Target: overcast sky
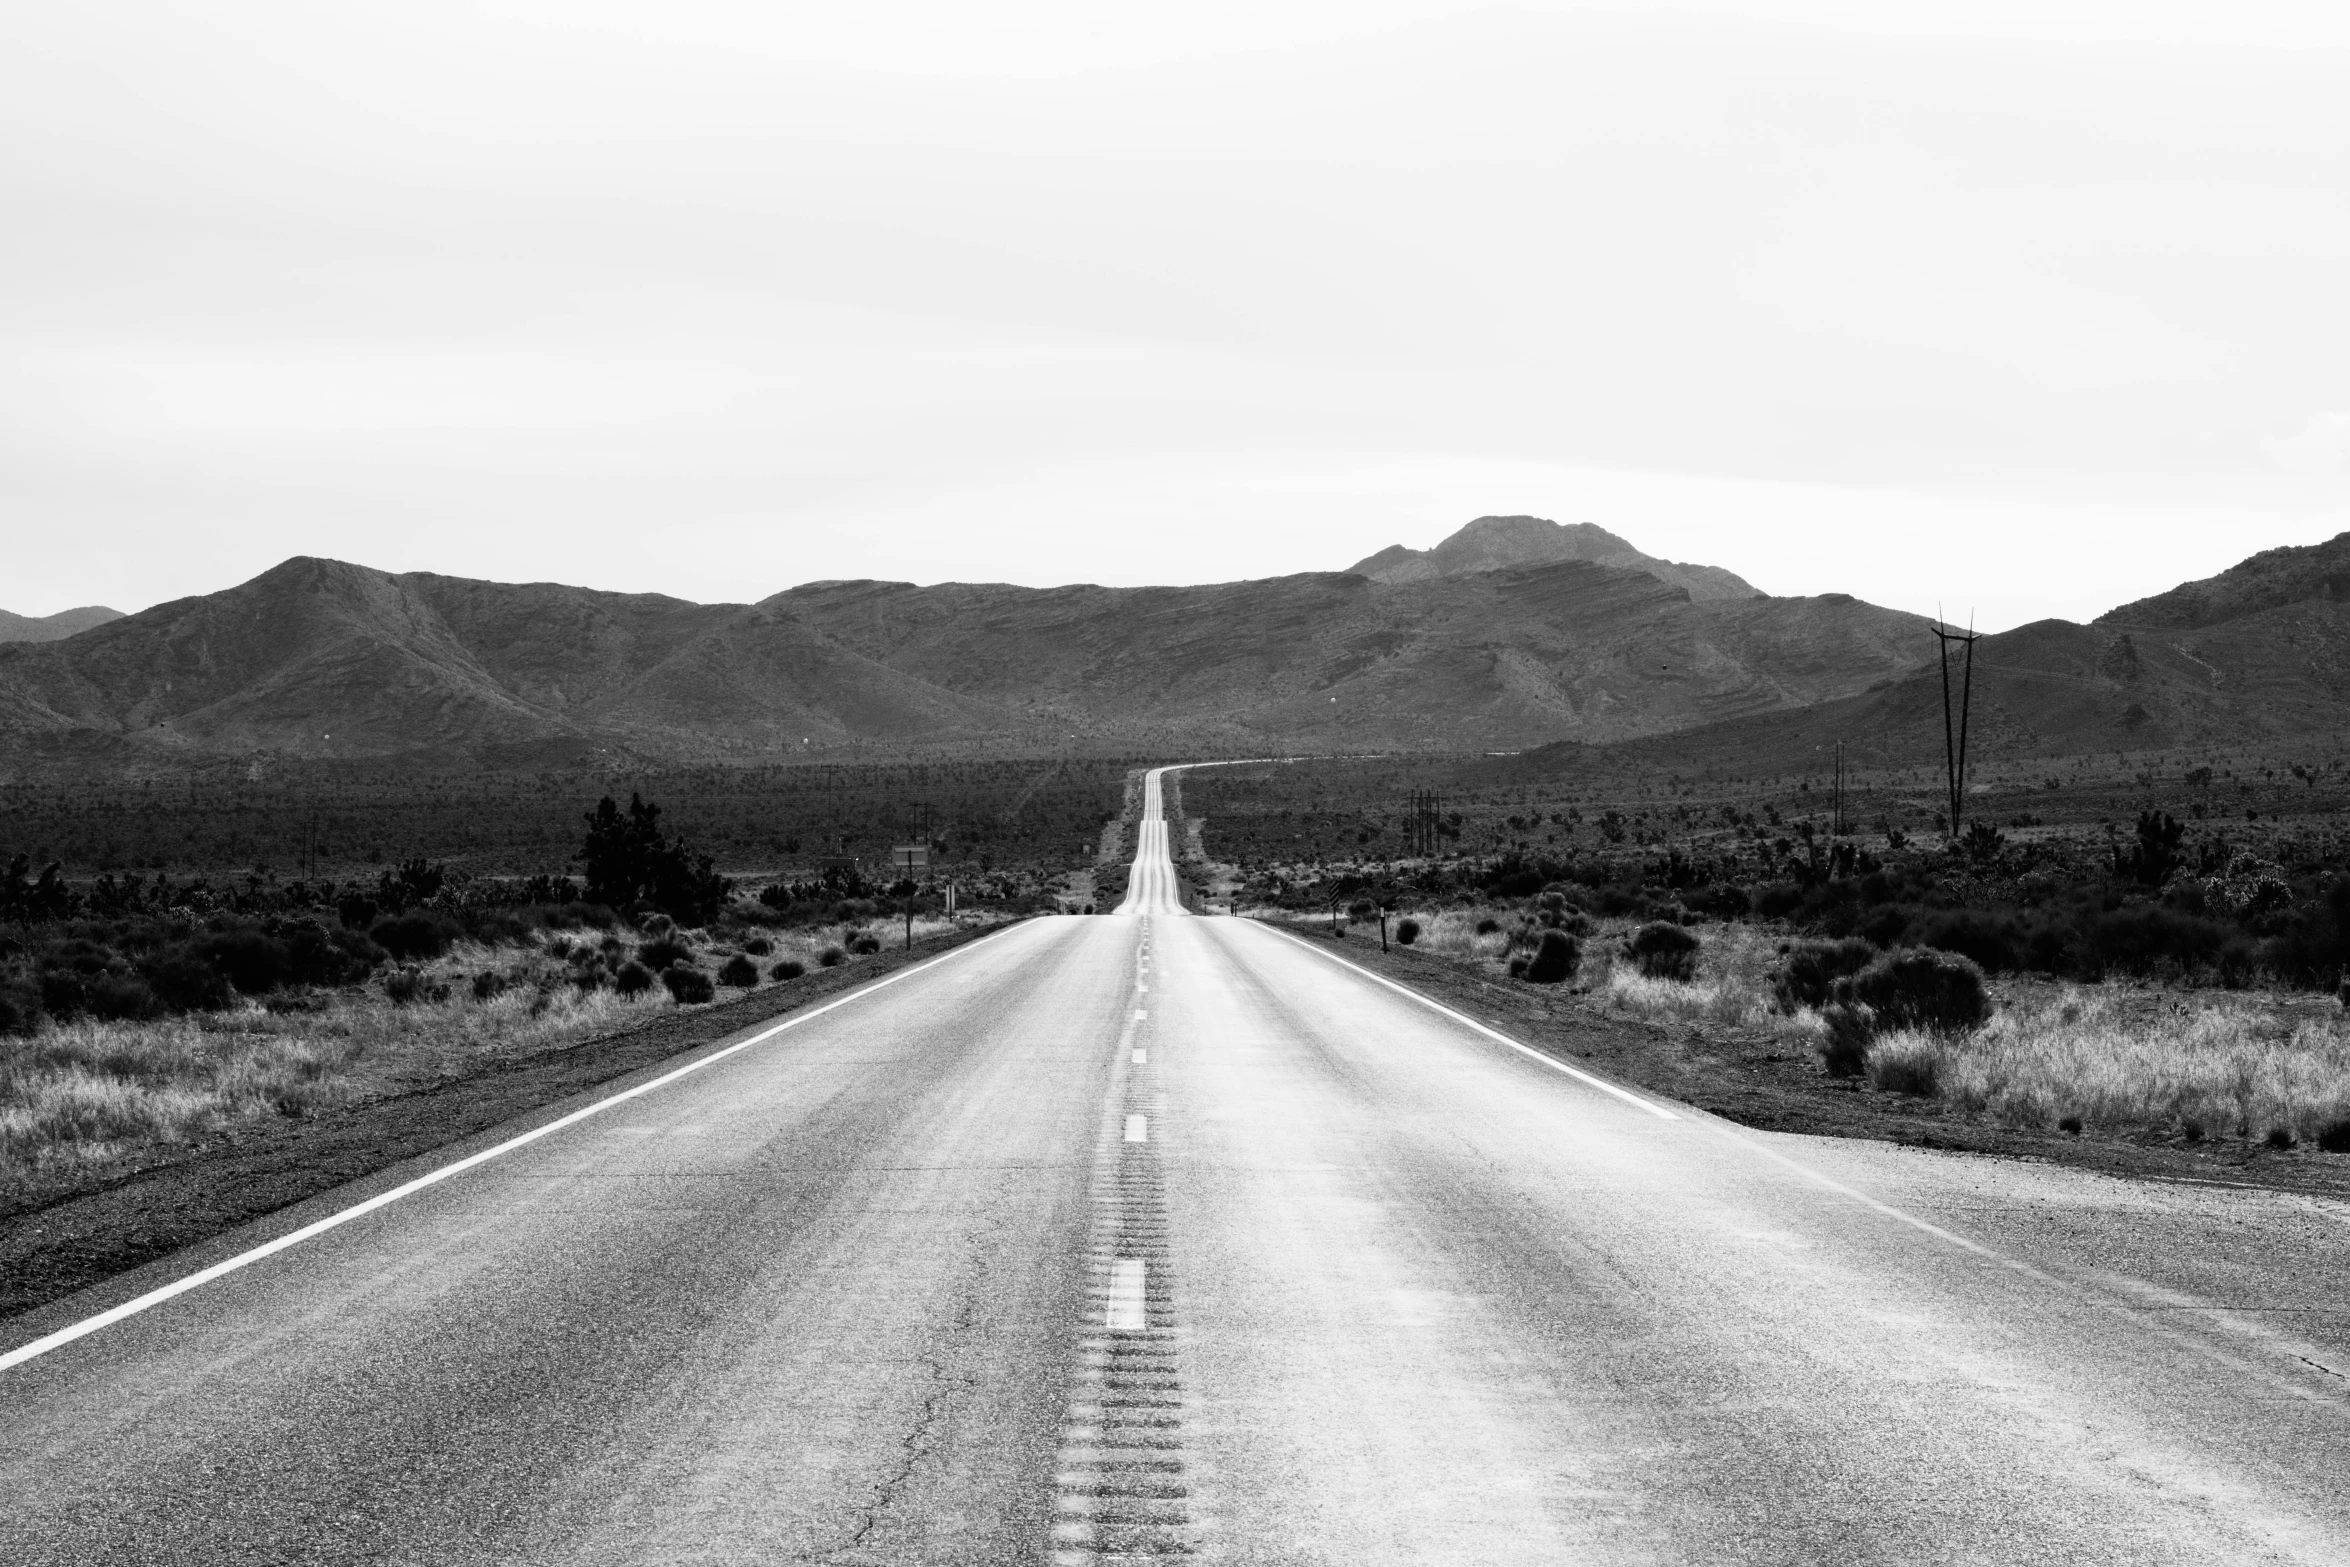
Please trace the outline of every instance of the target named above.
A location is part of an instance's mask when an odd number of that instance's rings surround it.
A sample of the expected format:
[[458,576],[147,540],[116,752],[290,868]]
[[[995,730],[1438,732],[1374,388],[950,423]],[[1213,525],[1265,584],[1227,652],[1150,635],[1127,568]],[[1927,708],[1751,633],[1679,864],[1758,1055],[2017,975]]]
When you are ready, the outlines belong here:
[[2079,619],[2264,549],[2350,529],[2350,6],[2023,3],[1512,6],[1262,0],[659,3],[124,4],[12,6],[0,60],[0,607],[32,614],[98,601],[126,610],[234,584],[297,552],[407,569],[747,600],[817,577],[1181,583],[1340,567],[1393,541],[1424,547],[1484,511],[1598,522],[1653,553],[1727,566],[1772,593],[1839,592],[2000,628],[2053,613]]

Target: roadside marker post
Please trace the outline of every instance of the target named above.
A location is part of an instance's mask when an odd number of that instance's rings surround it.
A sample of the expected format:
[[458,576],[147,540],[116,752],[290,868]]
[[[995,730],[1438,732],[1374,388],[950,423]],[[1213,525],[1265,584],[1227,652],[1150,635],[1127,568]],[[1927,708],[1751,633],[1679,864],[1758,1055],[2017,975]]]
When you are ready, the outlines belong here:
[[[893,864],[901,873],[901,879],[911,883],[914,871],[928,868],[928,844],[899,845],[893,849]],[[914,893],[908,892],[905,906],[905,949],[911,951],[911,925],[914,903]]]

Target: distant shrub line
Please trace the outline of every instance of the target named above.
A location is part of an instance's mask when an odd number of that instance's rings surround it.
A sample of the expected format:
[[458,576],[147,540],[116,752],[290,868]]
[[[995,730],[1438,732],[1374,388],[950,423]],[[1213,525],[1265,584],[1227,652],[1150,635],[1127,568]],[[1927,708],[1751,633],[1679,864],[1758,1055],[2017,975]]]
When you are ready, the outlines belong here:
[[2334,989],[2350,972],[2350,875],[2335,875],[2297,900],[2288,894],[2263,907],[2216,916],[2192,893],[2157,898],[2111,888],[2079,887],[2054,891],[2038,902],[1952,906],[1886,872],[1844,883],[1827,883],[1808,891],[1782,912],[1790,921],[1830,936],[1863,939],[1877,947],[1922,946],[1964,955],[1991,973],[2025,972],[2091,981],[2113,976],[2199,978],[2237,988],[2264,974],[2292,987]]
[[2295,876],[2233,858],[2222,843],[2188,844],[2177,821],[2151,811],[2101,861],[2085,866],[2020,855],[2001,845],[1998,833],[1946,853],[1915,853],[1889,862],[1839,843],[1790,879],[1746,885],[1717,878],[1722,869],[1675,851],[1637,863],[1506,853],[1490,860],[1423,863],[1391,878],[1349,870],[1272,887],[1274,903],[1303,911],[1359,891],[1391,889],[1434,901],[1465,897],[1546,905],[1561,899],[1588,915],[1681,927],[1748,916],[1783,921],[1811,935],[1863,943],[1868,951],[1923,947],[1965,956],[1987,973],[2030,973],[2088,981],[2127,976],[2244,986],[2265,978],[2287,986],[2331,990],[2350,982],[2350,871],[2308,866]]
[[[855,927],[885,911],[853,873],[770,887],[741,904],[707,858],[665,838],[658,808],[634,796],[625,811],[607,796],[587,815],[581,856],[586,878],[473,879],[418,858],[399,864],[365,885],[249,879],[243,886],[106,876],[79,892],[51,866],[37,877],[20,854],[0,874],[0,1034],[28,1034],[44,1019],[139,1020],[220,1009],[305,988],[359,985],[381,976],[384,995],[397,1006],[444,998],[447,990],[420,969],[464,940],[510,946],[540,933],[601,932],[601,942],[556,938],[545,943],[577,988],[640,995],[660,984],[681,1005],[712,1000],[716,986],[755,988],[775,943],[755,929],[836,923]],[[719,923],[754,927],[714,976],[699,969],[686,929]],[[878,936],[857,930],[818,959],[826,966],[881,950]],[[478,1000],[492,1000],[504,986],[498,975],[484,972],[468,981]],[[805,966],[787,958],[766,971],[777,982],[799,977]],[[643,935],[633,950],[617,933],[631,926]],[[923,912],[935,912],[935,897],[914,900]]]

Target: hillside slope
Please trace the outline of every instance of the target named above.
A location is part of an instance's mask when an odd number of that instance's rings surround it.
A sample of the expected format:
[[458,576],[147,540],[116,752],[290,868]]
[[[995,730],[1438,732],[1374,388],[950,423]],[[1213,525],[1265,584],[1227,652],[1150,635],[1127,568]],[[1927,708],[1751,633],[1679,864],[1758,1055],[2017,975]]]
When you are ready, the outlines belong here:
[[[2349,536],[2309,551],[2271,551],[2222,576],[2121,608],[2087,626],[2051,619],[1980,640],[1975,657],[1969,752],[1987,758],[2248,745],[2279,749],[2334,743],[2350,732],[2350,598],[2333,566]],[[1939,669],[1931,664],[1870,691],[1782,714],[1702,726],[1624,746],[1607,765],[1745,774],[1814,770],[1840,741],[1857,767],[1941,765],[1945,745]],[[1596,759],[1565,746],[1548,752],[1545,765],[1586,766]]]
[[2165,593],[2121,606],[2096,619],[2095,625],[2185,631],[2245,617],[2257,612],[2309,601],[2350,603],[2350,531],[2315,546],[2277,548],[2262,552],[2211,578],[2187,583]]

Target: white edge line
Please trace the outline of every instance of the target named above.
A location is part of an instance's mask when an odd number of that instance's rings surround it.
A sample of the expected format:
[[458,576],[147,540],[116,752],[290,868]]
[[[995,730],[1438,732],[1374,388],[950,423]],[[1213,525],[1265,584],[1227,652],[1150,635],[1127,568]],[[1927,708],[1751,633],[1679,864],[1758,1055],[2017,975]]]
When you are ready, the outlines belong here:
[[[2084,1300],[2113,1309],[2116,1305],[2108,1292],[2093,1289],[1998,1251],[1870,1195],[1802,1162],[1768,1147],[1749,1128],[1718,1118],[1706,1118],[1715,1130],[1753,1154],[1866,1209],[1985,1262],[2077,1300]],[[1262,921],[1249,921],[1452,1018],[1490,1038],[1664,1118],[1681,1119],[1609,1083],[1544,1056],[1424,996]],[[2125,1300],[2118,1309],[2133,1316],[2144,1331],[2242,1373],[2253,1375],[2301,1399],[2309,1396],[2304,1385],[2144,1315]]]
[[[1731,1125],[1727,1130],[1753,1153],[1877,1213],[1969,1253],[2025,1275],[2047,1280],[2048,1274],[1862,1192],[1821,1172],[1764,1146],[1742,1129]],[[1578,1080],[1670,1121],[1684,1119],[1618,1086],[1545,1055],[1419,993],[1259,920],[1250,923],[1296,942],[1311,951],[1461,1023],[1475,1031]]]
[[2005,1256],[1989,1248],[1871,1196],[1801,1162],[1762,1145],[1747,1129],[1733,1122],[1723,1122],[1723,1129],[1751,1152],[1849,1200],[1964,1251],[2044,1282],[2054,1282],[2053,1277],[2030,1265]]
[[406,1183],[0,1355],[0,1372],[21,1365],[268,1257],[291,1248],[452,1177],[676,1081],[808,1021],[945,962],[982,944],[975,941],[857,988],[818,1007],[800,1011],[757,1034],[493,1146],[433,1170]]
[[1754,1132],[1734,1122],[1717,1120],[1714,1129],[1751,1152],[1863,1207],[2074,1301],[2114,1312],[2132,1321],[2140,1331],[2243,1376],[2254,1378],[2299,1401],[2310,1400],[2308,1383],[2165,1323],[2142,1310],[2139,1303],[2092,1282],[2068,1278],[2000,1252],[1873,1197],[1797,1160],[1764,1146]]
[[1661,1120],[1676,1121],[1683,1118],[1613,1083],[1569,1065],[1501,1033],[1414,990],[1324,950],[1301,938],[1256,920],[1248,923],[1290,940],[1312,952],[1444,1016],[1543,1065],[1634,1106]]
[[[2051,1277],[2044,1272],[1869,1195],[1801,1162],[1764,1146],[1743,1128],[1727,1123],[1722,1129],[1754,1154],[1877,1213],[1957,1248],[2016,1272],[2046,1281]],[[1311,951],[1449,1017],[1482,1034],[1563,1073],[1670,1121],[1684,1119],[1618,1086],[1538,1052],[1423,995],[1264,922],[1251,921],[1256,926],[1289,939]]]

